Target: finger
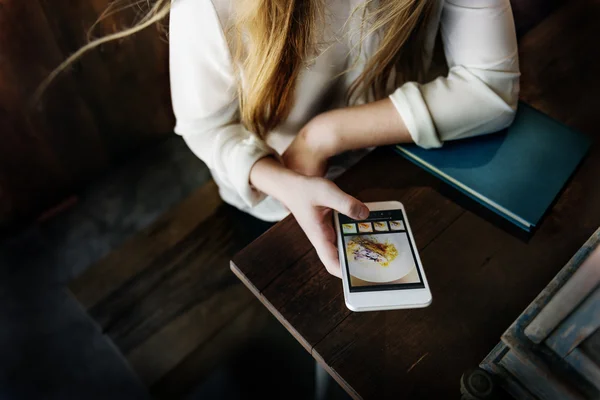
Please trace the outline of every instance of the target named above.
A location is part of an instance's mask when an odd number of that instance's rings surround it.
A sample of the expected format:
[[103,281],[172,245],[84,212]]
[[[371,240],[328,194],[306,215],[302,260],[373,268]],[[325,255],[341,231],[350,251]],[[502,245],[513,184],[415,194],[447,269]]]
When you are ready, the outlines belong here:
[[319,225],[313,227],[313,229],[305,229],[306,234],[316,251],[319,258],[329,273],[341,279],[341,273],[337,249],[334,244],[330,241],[325,232]]
[[323,237],[326,242],[325,246],[327,247],[326,252],[331,255],[328,264],[331,264],[327,268],[329,273],[341,279],[341,272],[339,258],[339,253],[336,245],[337,237],[334,227],[333,228],[332,211],[328,210],[322,214],[322,217],[318,226],[323,235]]
[[326,250],[328,254],[332,254],[331,260],[332,258],[331,264],[328,270],[331,274],[341,279],[341,272],[338,248],[336,244],[337,238],[331,217],[331,211],[329,211],[324,217],[323,221],[320,225],[326,241],[327,250]]
[[335,230],[333,226],[333,221],[331,217],[331,213],[330,211],[326,217],[324,218],[326,218],[320,225],[323,232],[327,241],[335,246],[337,241],[337,236]]
[[337,277],[341,277],[339,262],[339,260],[336,247],[331,243],[323,239],[320,235],[316,235],[311,241],[321,261],[329,273]]
[[330,274],[340,279],[341,279],[341,268],[339,263],[339,259],[337,249],[334,245],[330,243],[326,243],[324,251],[326,253],[325,260],[321,259],[325,267]]
[[367,219],[369,216],[370,211],[366,205],[357,199],[340,190],[335,184],[328,182],[329,183],[320,195],[323,206],[331,208],[351,218],[358,220]]

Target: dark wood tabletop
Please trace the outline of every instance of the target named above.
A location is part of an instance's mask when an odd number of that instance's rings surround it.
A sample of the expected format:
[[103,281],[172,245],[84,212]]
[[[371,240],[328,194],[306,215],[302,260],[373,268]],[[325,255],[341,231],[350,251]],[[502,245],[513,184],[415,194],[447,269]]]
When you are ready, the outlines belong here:
[[[341,282],[327,273],[305,236],[293,218],[287,218],[232,258],[232,270],[329,373],[355,398],[436,399],[459,398],[459,377],[466,370],[477,366],[499,340],[500,336],[596,229],[600,226],[600,146],[596,139],[590,152],[535,231],[527,235],[388,149],[378,149],[336,181],[342,189],[364,201],[398,200],[404,203],[431,287],[434,302],[426,309],[360,313],[352,313],[345,307]],[[569,3],[521,38],[522,100],[575,128],[597,137],[600,124],[600,77],[599,42],[583,39],[597,37],[596,21],[600,20],[600,1],[583,0]]]

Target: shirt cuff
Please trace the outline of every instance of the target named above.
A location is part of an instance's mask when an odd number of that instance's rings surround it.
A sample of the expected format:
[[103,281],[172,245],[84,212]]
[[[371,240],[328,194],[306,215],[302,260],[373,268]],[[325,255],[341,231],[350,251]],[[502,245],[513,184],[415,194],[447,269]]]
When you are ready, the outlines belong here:
[[442,146],[442,143],[438,137],[435,127],[426,104],[423,98],[417,83],[409,82],[399,88],[389,96],[391,100],[404,122],[415,144],[423,148],[437,148]]
[[234,189],[248,207],[254,207],[265,199],[267,195],[253,187],[250,183],[250,172],[255,163],[259,160],[268,156],[272,156],[280,160],[279,155],[263,141],[253,135],[243,140],[243,141],[234,151],[230,153],[230,175],[230,182]]

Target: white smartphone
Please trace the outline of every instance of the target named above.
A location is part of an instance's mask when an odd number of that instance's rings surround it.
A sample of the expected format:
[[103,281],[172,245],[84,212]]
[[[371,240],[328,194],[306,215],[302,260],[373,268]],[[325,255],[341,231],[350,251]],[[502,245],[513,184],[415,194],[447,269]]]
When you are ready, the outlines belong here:
[[403,205],[397,201],[366,203],[370,210],[369,218],[359,222],[339,213],[334,214],[335,225],[338,239],[339,258],[341,263],[343,287],[346,305],[351,311],[368,311],[426,307],[431,304],[432,296]]

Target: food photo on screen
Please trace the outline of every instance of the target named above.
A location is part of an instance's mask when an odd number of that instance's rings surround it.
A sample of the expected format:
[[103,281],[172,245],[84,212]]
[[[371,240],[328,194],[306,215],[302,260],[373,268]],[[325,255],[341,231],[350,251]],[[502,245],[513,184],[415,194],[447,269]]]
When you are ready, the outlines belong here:
[[[399,233],[393,234],[378,234],[347,236],[344,237],[345,254],[347,259],[351,286],[355,287],[400,284],[419,283],[420,279],[414,257],[411,250],[408,236],[404,233]],[[379,226],[382,231],[384,226]],[[376,224],[374,230],[378,230]]]

